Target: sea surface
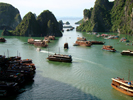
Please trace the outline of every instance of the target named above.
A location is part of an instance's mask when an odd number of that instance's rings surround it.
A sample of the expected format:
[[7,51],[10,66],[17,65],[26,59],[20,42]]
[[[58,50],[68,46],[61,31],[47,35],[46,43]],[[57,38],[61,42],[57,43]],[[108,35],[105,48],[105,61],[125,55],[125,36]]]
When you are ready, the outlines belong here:
[[[28,44],[27,41],[29,37],[9,36],[3,36],[7,41],[4,43],[0,43],[0,55],[6,55],[7,57],[20,55],[24,59],[32,59],[34,64],[36,65],[36,75],[35,73],[34,81],[27,84],[23,87],[24,92],[16,95],[5,98],[0,98],[0,100],[133,100],[133,98],[123,94],[116,90],[111,87],[111,78],[116,77],[120,77],[128,80],[128,73],[130,69],[130,81],[133,81],[133,56],[123,56],[120,54],[122,50],[126,50],[128,49],[133,50],[133,46],[128,46],[126,43],[118,41],[123,37],[128,37],[126,38],[133,42],[133,37],[126,35],[120,35],[120,39],[112,39],[108,40],[101,37],[97,38],[95,35],[91,35],[85,32],[76,32],[76,28],[72,31],[67,31],[64,28],[64,32],[62,37],[56,37],[56,40],[52,40],[48,45],[48,48],[41,48],[41,52],[35,50],[38,48],[33,45]],[[87,40],[96,40],[105,42],[105,45],[111,45],[118,51],[114,53],[102,50],[102,45],[93,45],[90,47],[73,46],[78,36],[79,37],[83,37],[83,36],[87,38]],[[49,61],[46,59],[49,55],[55,53],[66,54],[71,55],[73,60],[72,63],[57,62]],[[76,19],[58,19],[64,22],[69,21],[72,26],[76,27],[75,23],[81,19]],[[69,49],[65,50],[63,47],[67,41],[69,45]],[[35,39],[44,39],[44,37],[32,37]],[[117,33],[106,33],[111,34],[117,35]],[[3,31],[1,29],[0,33]]]

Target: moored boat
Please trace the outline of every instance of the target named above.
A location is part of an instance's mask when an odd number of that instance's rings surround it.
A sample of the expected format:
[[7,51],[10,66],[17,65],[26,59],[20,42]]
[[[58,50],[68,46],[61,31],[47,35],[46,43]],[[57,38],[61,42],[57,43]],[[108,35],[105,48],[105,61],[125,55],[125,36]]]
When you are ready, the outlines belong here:
[[51,36],[53,35],[44,37],[45,40],[55,40],[55,36]]
[[89,47],[93,44],[89,41],[87,41],[85,37],[77,37],[77,39],[74,45],[72,46],[87,46]]
[[30,38],[29,40],[28,38],[28,43],[30,44],[34,44],[36,42],[42,42],[42,40],[34,39]]
[[39,42],[34,42],[34,45],[38,47],[47,47],[48,45],[44,42],[46,41],[43,41]]
[[92,43],[88,41],[76,41],[76,45],[77,44],[80,46],[85,46],[90,47]]
[[108,51],[113,52],[117,51],[112,47],[114,46],[105,45],[104,44],[102,49]]
[[0,42],[5,42],[7,40],[5,38],[1,37],[0,38]]
[[77,41],[86,41],[88,40],[84,37],[77,37]]
[[116,78],[112,78],[112,81],[111,86],[115,89],[127,95],[132,96],[133,96],[133,85],[132,81],[128,81],[120,78],[118,77]]
[[120,53],[123,55],[128,55],[133,56],[133,51],[129,50],[124,50]]
[[52,61],[65,62],[72,62],[72,56],[70,55],[65,55],[59,54],[55,54],[53,55],[49,55],[47,59],[51,60]]
[[91,45],[96,44],[101,44],[101,45],[105,43],[106,42],[98,41],[89,41],[93,44]]
[[30,44],[34,44],[34,39],[30,38],[29,40],[28,38],[28,43]]

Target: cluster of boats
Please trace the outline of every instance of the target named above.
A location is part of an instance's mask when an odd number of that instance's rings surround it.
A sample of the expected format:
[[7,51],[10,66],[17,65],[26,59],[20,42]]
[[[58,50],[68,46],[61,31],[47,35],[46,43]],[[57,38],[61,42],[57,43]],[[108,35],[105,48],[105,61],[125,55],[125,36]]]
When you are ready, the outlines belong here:
[[102,35],[98,34],[97,33],[96,37],[103,37],[105,39],[118,39],[120,37],[118,35],[114,35],[106,34],[100,34]]
[[104,44],[106,42],[98,41],[86,41],[88,40],[84,37],[77,37],[77,39],[75,43],[74,42],[73,46],[85,46],[89,47],[94,44]]
[[31,59],[23,59],[22,61],[21,57],[17,56],[13,57],[6,57],[8,58],[4,57],[6,56],[0,55],[0,96],[8,96],[10,95],[19,93],[20,88],[27,82],[33,80],[35,73],[36,68],[34,64],[33,64]]
[[50,40],[55,40],[55,36],[48,36],[44,37],[44,40],[40,40],[34,39],[32,38],[28,39],[28,43],[31,44],[33,44],[38,47],[47,47],[48,45],[49,42],[50,44]]

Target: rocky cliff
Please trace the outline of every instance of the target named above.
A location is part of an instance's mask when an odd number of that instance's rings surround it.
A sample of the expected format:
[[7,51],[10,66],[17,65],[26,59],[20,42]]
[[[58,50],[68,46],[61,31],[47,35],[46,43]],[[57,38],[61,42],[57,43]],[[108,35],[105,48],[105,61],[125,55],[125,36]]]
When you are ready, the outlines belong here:
[[133,6],[133,0],[115,0],[114,2],[110,2],[107,0],[96,0],[95,5],[93,9],[94,10],[91,10],[92,8],[89,10],[87,11],[86,9],[86,13],[89,13],[89,16],[86,16],[85,13],[85,9],[84,12],[84,18],[85,22],[83,23],[78,27],[77,26],[77,31],[84,31],[88,32],[89,31],[104,32],[108,32],[110,31],[115,32],[119,31],[121,33],[126,33],[133,34],[133,14],[132,10]]
[[16,28],[16,27],[21,21],[21,17],[19,12],[18,9],[9,4],[5,3],[0,3],[0,29],[5,29],[3,28],[10,29],[11,30]]
[[36,19],[35,13],[34,15],[32,12],[27,13],[24,17],[20,24],[15,28],[15,30],[7,32],[6,29],[4,32],[3,30],[3,35],[8,35],[23,36],[28,36],[37,37],[51,35],[58,36],[62,36],[62,34],[59,28],[59,24],[54,16],[50,11],[46,10],[47,11],[43,11]]
[[116,32],[127,34],[133,34],[133,0],[116,0],[113,7],[111,11],[111,18],[112,24],[111,31]]
[[53,13],[48,10],[46,10],[42,12],[37,18],[37,22],[39,23],[42,33],[45,37],[47,35],[62,36],[61,30],[60,29],[59,24],[56,19],[54,15],[52,14]]

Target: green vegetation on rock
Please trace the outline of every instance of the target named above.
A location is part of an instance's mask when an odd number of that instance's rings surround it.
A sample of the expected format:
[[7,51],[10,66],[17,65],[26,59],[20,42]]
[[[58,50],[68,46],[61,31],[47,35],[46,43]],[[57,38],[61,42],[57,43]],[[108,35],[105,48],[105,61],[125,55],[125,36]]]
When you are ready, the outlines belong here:
[[0,29],[5,29],[3,28],[10,29],[15,29],[17,25],[21,22],[21,17],[19,12],[18,9],[17,9],[11,5],[6,3],[0,3]]
[[59,24],[54,16],[50,11],[46,10],[47,11],[43,11],[36,19],[35,13],[34,15],[32,12],[27,13],[24,17],[20,24],[17,26],[15,30],[9,32],[5,31],[3,31],[3,35],[8,35],[23,36],[39,36],[37,37],[51,35],[58,36],[62,36],[62,34],[59,28]]
[[22,36],[41,36],[41,33],[39,25],[37,22],[33,13],[30,12],[26,14],[21,22],[16,28],[13,32],[13,35]]
[[[62,36],[61,30],[60,29],[59,24],[56,19],[52,12],[48,11],[50,10],[46,10],[44,11],[37,17],[37,21],[39,24],[41,28],[42,33],[45,37],[47,35]],[[49,26],[50,24],[50,28]]]
[[103,32],[107,32],[111,31],[114,32],[118,32],[127,34],[133,34],[133,4],[133,0],[115,0],[114,2],[110,2],[107,0],[96,0],[94,8],[89,10],[85,9],[84,12],[84,20],[80,26],[75,29],[78,31],[83,31],[87,32],[90,31]]

